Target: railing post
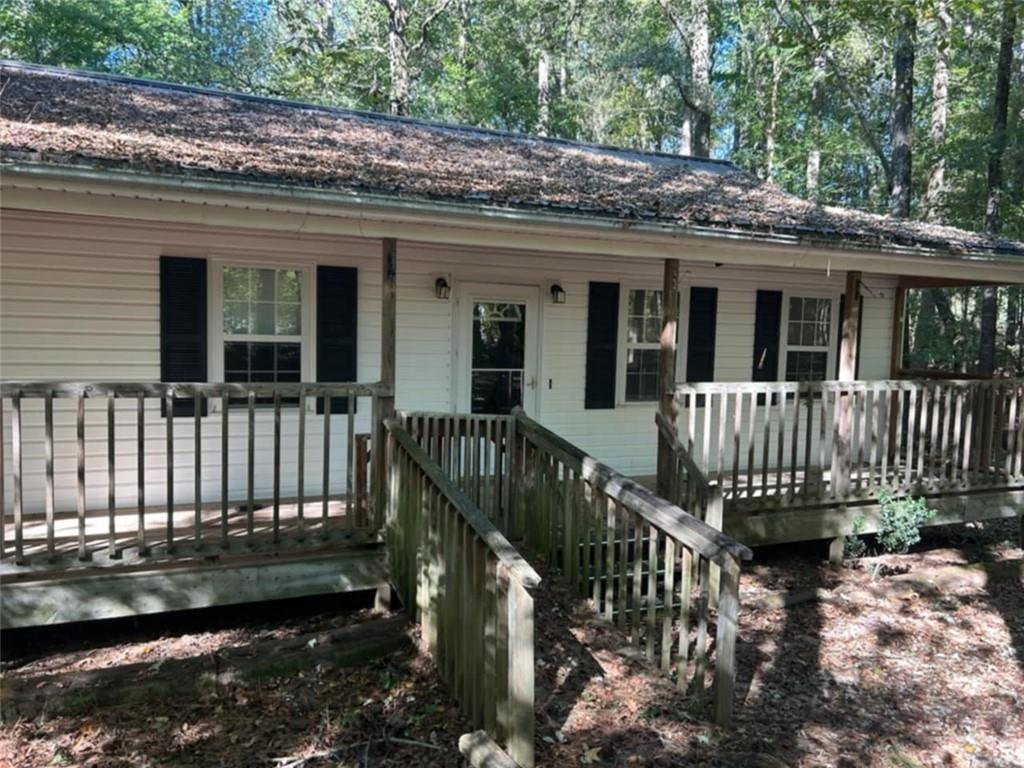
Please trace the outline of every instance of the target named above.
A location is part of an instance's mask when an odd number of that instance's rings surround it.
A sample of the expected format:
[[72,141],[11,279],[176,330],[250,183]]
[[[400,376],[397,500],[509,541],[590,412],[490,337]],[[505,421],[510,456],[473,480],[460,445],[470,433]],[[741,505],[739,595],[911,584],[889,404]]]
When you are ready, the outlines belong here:
[[722,567],[717,616],[716,651],[714,689],[715,723],[722,727],[729,726],[732,717],[736,675],[735,658],[735,651],[738,629],[739,592],[739,562],[730,556]]
[[534,764],[534,692],[535,679],[534,654],[534,622],[533,599],[524,587],[515,579],[509,579],[507,604],[508,640],[509,644],[508,661],[510,728],[508,743],[508,755],[523,768],[531,768]]
[[[678,406],[675,399],[675,373],[678,319],[679,269],[679,260],[668,258],[664,262],[662,301],[662,326],[660,340],[659,367],[659,410],[671,426],[675,428],[678,412]],[[669,492],[672,463],[672,451],[666,440],[661,437],[659,432],[657,447],[657,494],[665,498]]]
[[380,378],[384,393],[374,398],[372,457],[371,463],[375,521],[379,528],[385,496],[385,467],[382,448],[384,440],[384,421],[394,416],[395,406],[397,264],[397,246],[395,238],[385,238],[382,243],[381,349]]
[[[706,506],[704,522],[716,530],[723,531],[724,527],[724,506],[722,490],[718,483],[709,483],[709,489]],[[721,580],[721,568],[713,563],[710,568],[709,580],[710,598],[712,607],[716,607],[719,597],[719,588]]]

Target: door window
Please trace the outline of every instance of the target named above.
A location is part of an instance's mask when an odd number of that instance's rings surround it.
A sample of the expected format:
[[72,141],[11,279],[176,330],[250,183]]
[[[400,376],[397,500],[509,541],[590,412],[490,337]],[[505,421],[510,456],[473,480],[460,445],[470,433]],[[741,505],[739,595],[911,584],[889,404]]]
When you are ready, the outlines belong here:
[[509,414],[512,408],[523,403],[525,361],[526,304],[507,302],[476,301],[473,306],[473,324],[471,378],[471,412],[475,414]]

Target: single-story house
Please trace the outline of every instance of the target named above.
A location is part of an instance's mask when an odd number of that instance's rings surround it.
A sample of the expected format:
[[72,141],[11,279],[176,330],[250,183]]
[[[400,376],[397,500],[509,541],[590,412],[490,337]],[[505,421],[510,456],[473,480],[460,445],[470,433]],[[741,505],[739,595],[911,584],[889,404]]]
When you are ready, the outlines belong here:
[[[4,574],[51,567],[63,551],[96,569],[136,544],[140,553],[179,536],[257,536],[271,522],[259,516],[273,497],[273,542],[279,542],[278,506],[289,504],[314,527],[362,503],[375,415],[386,410],[507,415],[514,406],[590,455],[634,478],[656,474],[659,407],[698,466],[726,490],[726,530],[745,543],[831,537],[846,530],[858,504],[874,508],[882,485],[949,500],[941,519],[1015,515],[1024,501],[1022,382],[900,382],[903,292],[916,286],[1024,282],[1024,244],[1003,238],[806,202],[729,163],[430,122],[136,79],[7,62],[0,67],[0,365],[3,381]],[[665,286],[678,286],[678,328],[671,339],[676,301],[663,302]],[[850,453],[843,484],[820,490]],[[675,363],[658,373],[667,347]]]

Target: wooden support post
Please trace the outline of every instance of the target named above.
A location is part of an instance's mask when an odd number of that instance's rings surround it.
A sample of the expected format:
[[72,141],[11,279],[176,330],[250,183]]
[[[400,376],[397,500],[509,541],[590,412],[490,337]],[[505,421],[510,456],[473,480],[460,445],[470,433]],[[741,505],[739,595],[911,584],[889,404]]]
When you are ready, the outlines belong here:
[[[841,322],[841,339],[839,380],[845,382],[855,381],[856,377],[858,351],[857,346],[860,309],[860,288],[862,273],[858,271],[849,271],[846,278],[845,295],[845,312]],[[852,390],[837,392],[839,417],[839,422],[836,435],[838,439],[835,454],[837,461],[833,469],[833,487],[835,495],[841,499],[846,499],[850,489],[850,469],[852,458],[853,409],[855,394]]]
[[[903,286],[902,281],[895,293],[891,337],[890,362],[890,379],[897,379],[903,364],[903,354],[905,323],[906,297],[907,288]],[[889,418],[888,454],[887,458],[890,463],[894,461],[898,451],[896,437],[898,420]],[[898,389],[890,396],[889,414],[895,413],[899,394]]]
[[397,245],[395,238],[385,238],[382,244],[381,348],[380,381],[385,388],[385,394],[375,399],[376,409],[373,426],[372,459],[371,463],[375,522],[378,527],[382,524],[382,512],[385,500],[385,467],[383,459],[384,431],[384,421],[394,416],[395,404],[396,353]]
[[[660,340],[659,371],[659,410],[671,426],[675,429],[678,413],[678,408],[675,398],[676,380],[675,376],[678,320],[679,264],[678,259],[665,259],[662,298],[662,328]],[[672,460],[671,448],[659,433],[657,459],[657,492],[659,496],[666,497],[670,491]]]

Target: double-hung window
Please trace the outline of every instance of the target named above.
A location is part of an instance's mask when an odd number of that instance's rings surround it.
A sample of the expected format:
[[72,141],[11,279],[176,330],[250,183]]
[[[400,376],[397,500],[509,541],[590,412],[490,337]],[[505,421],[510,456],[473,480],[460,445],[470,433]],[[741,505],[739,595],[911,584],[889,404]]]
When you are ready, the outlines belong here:
[[834,344],[833,327],[834,299],[825,297],[789,296],[787,304],[787,311],[784,327],[784,356],[785,380],[790,381],[822,381],[829,378],[828,373],[832,368]]
[[225,382],[263,383],[300,382],[303,378],[304,342],[304,320],[303,303],[306,291],[306,271],[299,268],[280,268],[225,265],[221,267],[219,284],[221,313],[220,323],[221,343],[213,354],[220,355],[219,366]]
[[662,291],[649,289],[629,289],[627,295],[625,326],[625,401],[630,402],[656,401],[658,397],[658,375],[662,318]]

